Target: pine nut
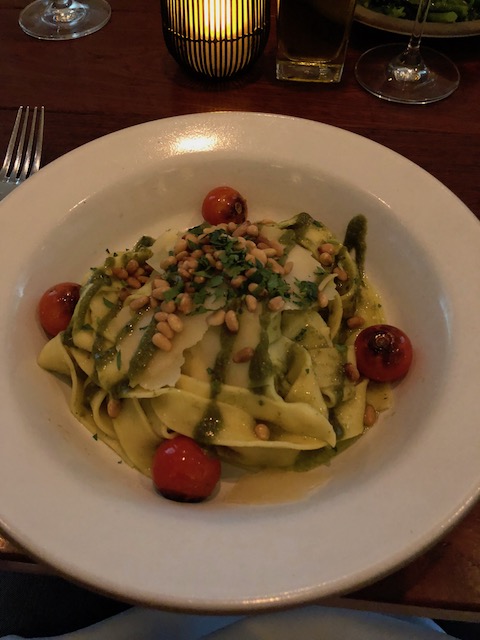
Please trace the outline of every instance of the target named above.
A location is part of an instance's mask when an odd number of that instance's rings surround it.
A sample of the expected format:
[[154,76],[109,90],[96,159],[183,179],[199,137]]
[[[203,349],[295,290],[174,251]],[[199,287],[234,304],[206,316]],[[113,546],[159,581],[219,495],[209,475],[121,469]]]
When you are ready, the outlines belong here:
[[121,401],[116,399],[111,398],[108,400],[107,407],[107,413],[110,418],[116,418],[120,414],[121,408]]
[[253,224],[249,224],[246,230],[247,235],[255,237],[258,236],[259,232],[257,225]]
[[182,293],[177,298],[177,307],[178,311],[185,314],[190,314],[193,309],[193,301],[190,295],[186,293]]
[[232,358],[233,362],[238,363],[243,363],[247,362],[251,360],[254,354],[254,349],[250,347],[245,347],[234,354]]
[[247,294],[245,298],[246,308],[247,306],[248,311],[253,312],[256,310],[258,304],[257,300],[253,295]]
[[152,338],[152,343],[158,348],[164,351],[170,351],[172,348],[172,343],[167,337],[160,333],[155,333]]
[[288,275],[292,270],[294,266],[294,263],[291,261],[287,261],[285,265],[284,266],[284,275]]
[[233,288],[237,288],[241,287],[246,280],[246,276],[240,275],[232,279],[230,283]]
[[359,328],[365,324],[365,320],[363,317],[359,316],[351,316],[346,322],[348,328],[353,329]]
[[144,307],[148,304],[150,300],[149,296],[142,296],[132,300],[129,305],[132,310],[136,311]]
[[268,308],[272,311],[280,311],[285,306],[285,302],[283,298],[281,296],[277,296],[273,298],[268,302]]
[[225,314],[226,316],[225,310],[221,309],[217,311],[210,315],[207,321],[210,327],[211,326],[219,326],[223,324],[225,320]]
[[251,254],[254,258],[259,260],[262,265],[265,266],[267,262],[267,257],[265,253],[265,251],[255,248],[256,249],[252,249]]
[[171,340],[174,337],[175,333],[168,323],[167,321],[162,321],[157,323],[156,327],[157,331],[166,337]]
[[333,269],[333,274],[334,272],[337,276],[338,280],[342,282],[346,282],[348,279],[348,275],[346,271],[342,268],[338,266]]
[[188,246],[187,240],[183,238],[179,238],[181,239],[178,239],[174,247],[174,254],[176,255],[187,250]]
[[155,313],[154,318],[157,322],[167,321],[166,320],[168,315],[167,313],[163,311],[158,311],[160,312]]
[[142,286],[138,279],[132,276],[130,276],[126,281],[128,286],[133,289],[138,289]]
[[158,300],[164,300],[165,294],[168,289],[162,288],[164,287],[160,287],[152,290],[152,297],[156,298]]
[[112,270],[112,274],[121,280],[127,280],[127,279],[129,275],[125,268],[119,267],[114,267]]
[[139,267],[139,264],[137,260],[133,259],[129,260],[125,267],[126,271],[131,275],[135,274]]
[[261,440],[266,441],[270,439],[270,430],[268,426],[262,423],[259,423],[255,426],[254,431],[256,436]]
[[175,314],[169,314],[167,318],[167,322],[168,324],[175,333],[179,333],[183,330],[184,326],[183,322],[179,316]]
[[329,303],[329,300],[327,295],[326,295],[323,291],[318,293],[317,299],[319,307],[323,309],[327,307]]
[[357,367],[352,363],[346,363],[344,366],[344,372],[346,376],[349,380],[353,382],[357,382],[360,378],[360,374]]
[[160,307],[161,311],[165,311],[167,313],[174,313],[176,309],[176,305],[174,301],[170,300],[171,301],[164,301],[162,302]]
[[327,253],[331,255],[335,255],[335,248],[333,244],[329,243],[325,243],[321,245],[320,245],[319,249],[320,253]]
[[377,420],[377,413],[375,409],[372,405],[366,403],[364,415],[364,419],[363,421],[364,425],[368,427],[373,426]]
[[236,312],[232,310],[228,310],[225,314],[225,323],[228,329],[233,333],[234,333],[238,332],[239,328],[239,324],[238,319]]
[[333,258],[331,254],[326,252],[322,252],[319,256],[319,261],[322,266],[329,266],[333,264]]
[[170,256],[166,258],[160,263],[160,268],[164,270],[166,270],[171,266],[175,265],[177,262],[177,258],[174,256]]

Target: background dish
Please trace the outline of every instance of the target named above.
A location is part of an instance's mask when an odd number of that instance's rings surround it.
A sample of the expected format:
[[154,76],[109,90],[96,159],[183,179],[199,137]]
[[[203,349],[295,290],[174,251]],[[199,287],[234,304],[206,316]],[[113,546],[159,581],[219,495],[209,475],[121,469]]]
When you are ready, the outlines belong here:
[[[0,204],[2,216],[9,221],[9,233],[2,246],[5,263],[0,289],[4,303],[0,316],[0,395],[3,415],[0,457],[0,522],[3,529],[30,553],[81,583],[126,600],[170,608],[203,611],[243,611],[297,604],[348,591],[389,572],[426,548],[453,525],[478,496],[480,480],[477,456],[480,444],[476,412],[476,381],[467,374],[479,360],[480,346],[472,341],[480,308],[480,284],[458,276],[479,271],[480,226],[471,212],[445,187],[415,165],[384,147],[345,131],[305,120],[265,114],[213,113],[166,119],[123,130],[79,148],[41,170]],[[406,330],[417,350],[413,369],[396,393],[396,408],[346,452],[313,476],[314,492],[301,489],[285,504],[236,504],[229,494],[235,479],[228,476],[214,500],[196,506],[168,502],[155,495],[148,480],[118,462],[118,458],[77,423],[69,413],[62,384],[36,366],[35,357],[44,341],[34,313],[40,294],[54,282],[76,279],[105,256],[105,249],[125,248],[146,232],[153,235],[170,226],[183,227],[198,223],[200,202],[210,187],[230,183],[247,197],[252,218],[272,216],[280,220],[304,209],[327,223],[340,236],[350,216],[365,212],[369,221],[367,269],[384,296],[389,319]],[[449,263],[452,236],[463,250],[456,255],[455,270]]]
[[[413,25],[413,21],[387,16],[358,5],[355,11],[355,18],[359,23],[388,32],[411,36]],[[425,23],[424,34],[425,37],[432,37],[445,38],[474,36],[480,34],[480,20],[473,20],[473,21],[454,23],[456,24]]]

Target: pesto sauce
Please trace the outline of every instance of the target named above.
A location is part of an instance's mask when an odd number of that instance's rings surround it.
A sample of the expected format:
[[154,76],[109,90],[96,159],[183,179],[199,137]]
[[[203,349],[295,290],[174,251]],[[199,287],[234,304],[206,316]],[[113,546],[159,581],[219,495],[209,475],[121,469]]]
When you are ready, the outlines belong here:
[[269,353],[269,346],[268,327],[270,323],[271,313],[265,310],[260,317],[260,338],[249,365],[249,376],[254,392],[264,388],[268,379],[273,374],[273,365]]
[[303,472],[308,471],[321,465],[329,464],[332,459],[344,451],[354,443],[360,436],[339,442],[338,441],[336,447],[325,447],[321,449],[313,450],[306,450],[300,451],[294,463],[292,468],[294,471]]
[[221,348],[216,358],[214,366],[211,375],[211,398],[214,399],[218,395],[225,380],[226,369],[227,365],[230,360],[235,338],[235,334],[231,333],[224,324],[221,329],[220,342]]
[[156,331],[156,326],[157,322],[153,316],[150,323],[145,330],[140,341],[136,351],[130,362],[127,376],[130,381],[139,375],[145,369],[157,350],[157,347],[152,343],[152,338]]
[[363,273],[365,264],[366,246],[367,220],[365,216],[361,215],[358,215],[351,219],[347,227],[343,244],[349,252],[354,251],[355,253],[355,259],[359,272]]
[[216,437],[223,427],[223,421],[221,413],[217,403],[213,400],[211,400],[208,405],[206,410],[200,421],[196,425],[193,432],[193,439],[198,442],[205,445],[213,444]]

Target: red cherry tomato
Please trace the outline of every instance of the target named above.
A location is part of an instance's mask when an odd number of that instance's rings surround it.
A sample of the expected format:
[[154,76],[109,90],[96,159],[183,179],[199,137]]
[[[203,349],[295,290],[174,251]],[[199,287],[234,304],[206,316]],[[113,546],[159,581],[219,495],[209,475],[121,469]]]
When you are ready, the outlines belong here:
[[201,448],[193,439],[181,435],[169,440],[163,441],[156,451],[153,462],[152,471],[153,483],[160,494],[169,499],[181,502],[199,502],[209,497],[220,479],[221,469],[220,461]]
[[355,347],[357,366],[360,373],[371,380],[379,382],[393,382],[402,378],[406,375],[411,365],[413,352],[410,340],[404,332],[392,325],[373,325],[360,332],[355,341]]
[[75,283],[67,282],[63,282],[55,285],[48,289],[42,296],[39,302],[38,309],[40,323],[47,334],[52,337],[56,336],[58,333],[66,329],[70,321],[79,298],[80,292],[80,285]]
[[202,216],[209,224],[216,225],[223,223],[234,222],[238,224],[242,223],[246,220],[247,212],[247,207],[246,200],[241,196],[239,192],[232,188],[227,186],[220,186],[210,191],[206,196],[202,205]]

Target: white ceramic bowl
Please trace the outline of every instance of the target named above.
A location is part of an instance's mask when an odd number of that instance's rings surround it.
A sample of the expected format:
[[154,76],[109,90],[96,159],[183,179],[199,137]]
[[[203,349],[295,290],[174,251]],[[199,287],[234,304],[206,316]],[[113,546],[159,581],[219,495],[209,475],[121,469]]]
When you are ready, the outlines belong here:
[[[0,286],[0,399],[2,406],[0,461],[0,522],[4,531],[35,557],[82,584],[123,599],[176,609],[204,611],[249,611],[297,604],[352,590],[395,569],[433,543],[457,521],[477,497],[480,484],[480,433],[477,414],[479,343],[476,339],[480,305],[480,251],[480,226],[471,212],[438,181],[404,158],[364,138],[318,123],[275,115],[236,113],[215,113],[167,119],[124,130],[77,149],[41,170],[0,204],[0,215],[9,225],[1,240],[4,266]],[[304,210],[324,221],[341,236],[350,217],[363,212],[369,221],[367,270],[384,297],[389,320],[407,331],[416,349],[412,372],[395,392],[395,408],[361,439],[319,473],[317,490],[284,504],[232,504],[225,497],[234,479],[226,478],[216,499],[196,506],[171,502],[156,496],[148,480],[126,466],[104,445],[97,441],[69,414],[65,385],[37,367],[36,357],[45,339],[36,319],[36,304],[43,291],[55,282],[79,279],[89,267],[102,261],[106,251],[128,247],[142,234],[153,235],[172,225],[183,227],[199,222],[199,206],[208,189],[227,182],[247,198],[252,219],[267,215],[282,219]]]

